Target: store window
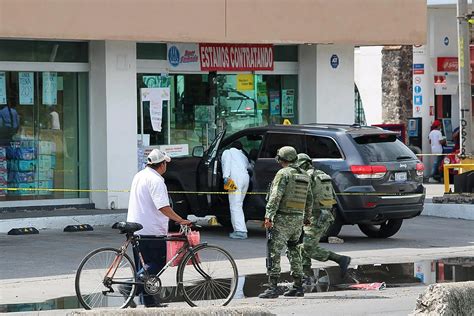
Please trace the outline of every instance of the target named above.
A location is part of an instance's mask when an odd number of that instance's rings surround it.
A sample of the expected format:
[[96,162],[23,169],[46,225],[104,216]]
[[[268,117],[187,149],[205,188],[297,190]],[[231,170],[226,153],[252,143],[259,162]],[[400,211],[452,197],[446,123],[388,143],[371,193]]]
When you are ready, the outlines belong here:
[[56,199],[88,197],[88,193],[75,191],[67,192],[44,190],[40,189],[89,189],[88,169],[88,119],[87,115],[88,93],[88,74],[69,72],[32,72],[0,71],[0,187],[15,189],[1,191],[0,200]]
[[[297,75],[262,75],[249,73],[229,74],[210,73],[206,74],[138,74],[137,78],[138,96],[138,134],[141,134],[141,108],[143,108],[143,132],[146,146],[183,144],[189,148],[188,153],[192,152],[193,147],[202,145],[207,148],[220,130],[226,129],[228,135],[245,128],[265,125],[282,123],[284,119],[288,119],[293,123],[297,123],[298,111],[297,87],[298,87]],[[150,118],[149,101],[142,102],[141,88],[170,87],[170,102],[164,104],[162,110],[162,126],[161,131],[153,130]]]
[[167,45],[162,43],[137,43],[136,45],[137,59],[150,60],[166,60],[167,58]]
[[274,60],[277,62],[281,61],[282,62],[297,62],[298,60],[298,46],[296,45],[276,45],[272,48],[274,48]]
[[45,41],[10,40],[0,40],[0,61],[25,62],[63,62],[88,63],[88,43],[86,42]]

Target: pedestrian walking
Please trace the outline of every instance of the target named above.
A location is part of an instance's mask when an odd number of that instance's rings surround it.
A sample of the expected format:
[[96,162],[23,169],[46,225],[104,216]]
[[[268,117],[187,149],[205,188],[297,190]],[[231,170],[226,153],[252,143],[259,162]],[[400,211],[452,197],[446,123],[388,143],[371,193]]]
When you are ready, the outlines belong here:
[[297,162],[297,154],[295,148],[286,146],[279,149],[277,153],[276,159],[282,168],[278,171],[273,180],[271,186],[267,199],[265,219],[265,226],[268,230],[267,235],[267,271],[270,287],[258,296],[261,298],[276,298],[281,294],[277,286],[279,280],[281,269],[280,264],[281,252],[286,245],[287,249],[287,255],[290,263],[292,276],[294,280],[294,285],[283,295],[287,296],[304,296],[304,292],[302,284],[303,273],[301,259],[301,255],[298,246],[300,236],[303,225],[308,225],[311,213],[313,199],[310,187],[310,178],[307,173],[298,167]]
[[311,259],[322,261],[330,260],[336,262],[340,267],[342,275],[344,276],[350,263],[351,257],[340,255],[321,247],[319,243],[321,238],[328,229],[334,220],[331,210],[336,203],[335,194],[332,186],[331,177],[324,172],[314,168],[310,157],[307,154],[301,153],[298,156],[298,166],[307,172],[311,179],[311,189],[313,197],[313,202],[311,224],[303,228],[304,232],[303,242],[300,246],[302,257],[302,263],[306,281],[311,282],[314,278],[313,271],[311,268]]
[[[190,225],[191,222],[182,218],[174,212],[170,205],[167,188],[162,175],[166,172],[167,164],[172,160],[166,153],[154,148],[147,158],[147,163],[146,167],[135,175],[132,182],[127,217],[127,221],[139,223],[144,227],[135,233],[146,239],[139,241],[139,248],[150,275],[155,275],[163,268],[166,263],[166,241],[162,240],[152,240],[153,237],[167,235],[168,231],[168,223],[170,219],[181,225]],[[142,303],[147,307],[158,307],[163,306],[156,297],[152,296],[146,295],[142,286],[138,291]],[[142,269],[138,255],[134,250],[134,260],[139,277]]]
[[249,184],[249,176],[248,169],[250,166],[249,160],[243,152],[243,147],[240,141],[236,141],[231,144],[231,148],[224,151],[221,158],[224,183],[225,184],[232,181],[235,185],[234,189],[235,193],[230,192],[228,196],[230,209],[231,220],[234,231],[228,235],[230,238],[239,239],[247,239],[247,230],[243,208],[243,204]]
[[441,177],[439,171],[439,166],[443,157],[442,155],[443,151],[443,145],[446,145],[446,140],[443,136],[441,132],[441,123],[439,120],[435,120],[431,127],[431,131],[429,134],[429,140],[431,147],[431,154],[438,154],[435,156],[433,156],[433,162],[432,171],[428,182],[435,183],[439,182]]

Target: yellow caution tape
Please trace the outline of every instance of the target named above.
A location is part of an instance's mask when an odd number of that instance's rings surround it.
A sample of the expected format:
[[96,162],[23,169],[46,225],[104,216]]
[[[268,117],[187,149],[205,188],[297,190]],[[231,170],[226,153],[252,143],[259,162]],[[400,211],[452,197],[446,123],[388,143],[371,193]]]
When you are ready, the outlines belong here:
[[[129,190],[87,189],[69,189],[61,188],[63,189],[39,188],[0,188],[0,191],[38,191],[61,192],[88,192],[105,193],[109,192],[116,193],[128,193],[131,191]],[[169,194],[188,194],[211,195],[225,195],[234,194],[257,195],[266,195],[268,192],[249,192],[243,193],[239,191],[228,192],[226,191],[168,191]],[[390,192],[342,192],[335,195],[344,196],[356,195],[361,196],[400,196],[418,194],[422,194],[415,192]],[[466,196],[473,195],[474,193],[444,193],[450,195],[462,195]]]

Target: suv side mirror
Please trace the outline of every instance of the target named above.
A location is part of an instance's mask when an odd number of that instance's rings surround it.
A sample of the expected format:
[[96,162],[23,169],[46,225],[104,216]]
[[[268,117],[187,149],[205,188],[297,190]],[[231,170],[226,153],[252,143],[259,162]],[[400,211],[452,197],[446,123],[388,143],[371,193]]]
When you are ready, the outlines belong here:
[[192,156],[195,157],[203,157],[204,155],[204,147],[202,146],[197,146],[193,148],[192,152]]

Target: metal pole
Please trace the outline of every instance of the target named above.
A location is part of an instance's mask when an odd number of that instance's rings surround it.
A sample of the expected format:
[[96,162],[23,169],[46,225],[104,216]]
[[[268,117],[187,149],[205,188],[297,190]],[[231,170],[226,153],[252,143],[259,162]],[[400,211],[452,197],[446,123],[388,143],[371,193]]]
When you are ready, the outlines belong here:
[[470,65],[470,51],[469,47],[470,41],[470,37],[468,19],[468,7],[467,0],[458,0],[457,9],[457,18],[458,22],[457,26],[458,34],[458,54],[459,76],[459,98],[460,120],[460,155],[462,159],[470,158],[473,153],[471,133],[472,124],[471,101]]

